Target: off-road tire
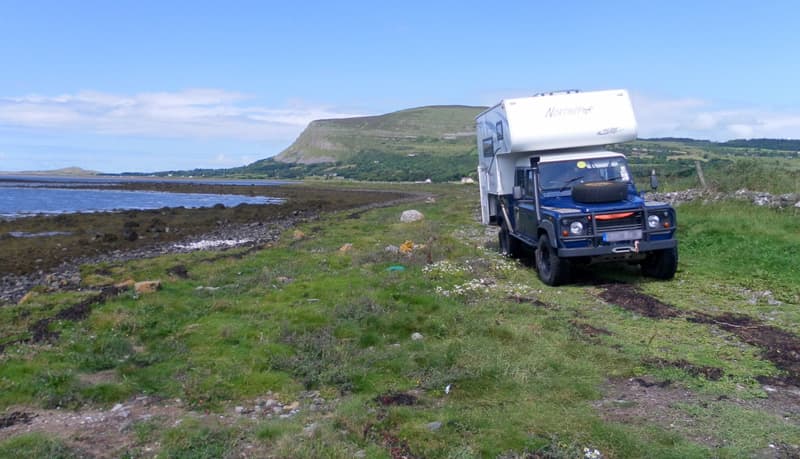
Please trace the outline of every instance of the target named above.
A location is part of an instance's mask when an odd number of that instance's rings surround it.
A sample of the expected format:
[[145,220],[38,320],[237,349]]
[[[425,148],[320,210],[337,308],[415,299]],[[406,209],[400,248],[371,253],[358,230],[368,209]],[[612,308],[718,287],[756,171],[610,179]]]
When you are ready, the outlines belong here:
[[505,223],[502,223],[498,234],[499,244],[499,250],[502,255],[517,258],[521,255],[522,248],[519,240],[511,235]]
[[677,248],[672,248],[652,252],[641,263],[642,274],[649,277],[664,280],[668,280],[673,278],[676,272],[678,263],[678,255]]
[[539,278],[546,284],[552,286],[558,286],[568,281],[570,276],[570,264],[568,260],[558,257],[555,249],[551,247],[548,237],[542,234],[539,239],[535,256],[536,266]]
[[572,189],[572,198],[576,201],[586,203],[592,203],[615,202],[624,200],[627,196],[628,184],[623,182],[597,181],[599,182],[588,182],[575,185]]

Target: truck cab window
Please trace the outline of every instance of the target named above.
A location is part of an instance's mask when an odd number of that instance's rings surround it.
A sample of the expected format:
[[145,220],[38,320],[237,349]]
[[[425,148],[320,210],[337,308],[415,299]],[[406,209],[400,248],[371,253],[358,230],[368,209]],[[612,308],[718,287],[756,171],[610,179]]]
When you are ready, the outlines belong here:
[[534,174],[532,169],[527,169],[525,172],[525,183],[523,195],[528,198],[532,198],[535,196],[534,185]]

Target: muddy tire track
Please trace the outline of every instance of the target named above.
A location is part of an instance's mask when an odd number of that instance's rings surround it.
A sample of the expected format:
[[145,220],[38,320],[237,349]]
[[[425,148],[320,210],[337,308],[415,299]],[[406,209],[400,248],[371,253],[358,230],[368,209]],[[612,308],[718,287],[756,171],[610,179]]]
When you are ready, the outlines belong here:
[[[728,313],[717,315],[691,311],[684,311],[641,292],[631,285],[623,284],[606,284],[599,286],[604,290],[598,296],[605,301],[650,318],[659,319],[681,318],[694,323],[714,325],[738,337],[741,341],[760,348],[764,359],[773,363],[776,367],[785,372],[785,376],[779,379],[788,384],[800,387],[800,337],[794,334],[771,325],[767,325],[757,319],[747,315]],[[719,379],[722,375],[715,371],[704,368],[692,368],[696,373],[712,379]]]

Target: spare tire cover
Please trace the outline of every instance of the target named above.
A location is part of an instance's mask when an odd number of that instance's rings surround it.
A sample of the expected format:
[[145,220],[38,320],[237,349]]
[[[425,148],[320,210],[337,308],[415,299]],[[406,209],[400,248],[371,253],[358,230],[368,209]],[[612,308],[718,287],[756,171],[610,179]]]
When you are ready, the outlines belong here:
[[587,203],[596,203],[622,201],[627,197],[627,192],[628,184],[623,182],[617,182],[602,181],[598,182],[589,182],[575,185],[572,189],[572,197],[575,201]]

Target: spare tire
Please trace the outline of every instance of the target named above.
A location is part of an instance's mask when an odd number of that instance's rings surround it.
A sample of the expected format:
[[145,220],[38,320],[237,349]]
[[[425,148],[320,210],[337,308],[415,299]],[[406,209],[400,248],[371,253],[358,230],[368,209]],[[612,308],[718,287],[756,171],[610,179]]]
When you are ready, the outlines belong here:
[[627,196],[628,183],[621,182],[599,181],[601,182],[588,182],[575,185],[572,189],[572,197],[575,201],[587,203],[595,203],[612,202],[624,200]]

